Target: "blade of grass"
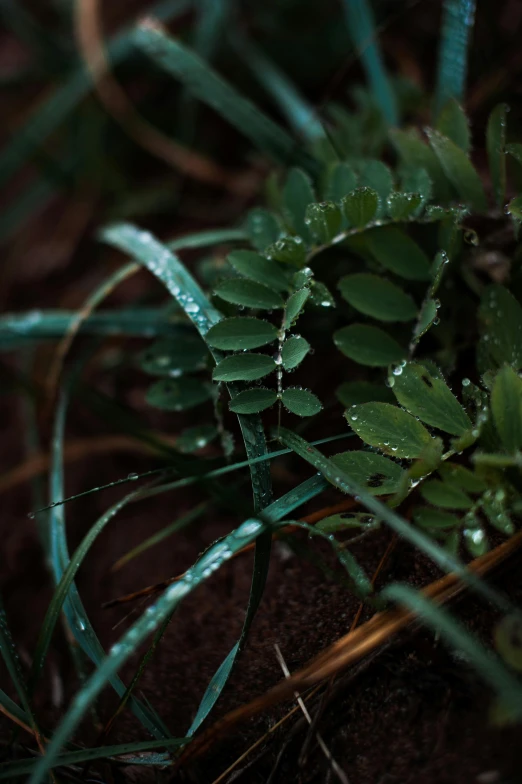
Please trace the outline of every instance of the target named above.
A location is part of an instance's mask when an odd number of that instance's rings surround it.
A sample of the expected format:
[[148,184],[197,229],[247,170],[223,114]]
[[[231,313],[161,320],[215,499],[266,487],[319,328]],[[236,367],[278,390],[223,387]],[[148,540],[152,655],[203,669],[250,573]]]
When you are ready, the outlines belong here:
[[507,706],[513,710],[518,718],[522,718],[522,685],[513,674],[509,672],[498,657],[484,647],[477,637],[473,635],[453,618],[449,613],[419,592],[406,585],[394,584],[384,589],[381,594],[384,598],[394,601],[415,613],[421,622],[437,631],[450,647],[463,652],[485,682],[489,684]]
[[[81,326],[80,333],[87,335],[143,337],[167,337],[172,334],[172,323],[162,308],[133,308],[93,313]],[[8,351],[28,347],[35,341],[61,339],[67,332],[76,319],[76,311],[32,311],[20,314],[8,314],[0,319],[0,351]]]
[[[64,613],[71,631],[81,648],[98,668],[105,657],[105,652],[87,616],[74,582],[72,582],[63,605]],[[51,503],[63,496],[63,446],[66,414],[69,389],[65,387],[61,395],[56,414],[52,446],[52,467],[50,473],[50,497]],[[69,564],[69,557],[66,537],[64,508],[60,506],[51,509],[49,515],[49,555],[55,584],[59,584]],[[133,712],[151,734],[158,738],[169,738],[170,734],[159,717],[151,710],[133,697],[131,704]],[[116,674],[109,682],[121,698],[125,692],[125,686]]]
[[360,54],[363,66],[376,104],[380,109],[386,121],[393,126],[398,125],[399,120],[397,102],[386,72],[378,42],[378,36],[372,11],[368,0],[343,0],[344,11],[349,32],[355,47]]
[[230,41],[242,59],[250,69],[265,91],[271,96],[290,126],[298,136],[310,143],[327,138],[319,117],[314,108],[310,106],[287,75],[250,40],[237,33],[230,36]]
[[104,687],[115,678],[119,669],[136,650],[141,643],[161,625],[167,616],[171,614],[186,596],[207,579],[209,575],[233,557],[235,552],[256,539],[264,533],[270,535],[272,526],[304,503],[322,492],[327,486],[327,482],[320,476],[315,475],[264,509],[263,519],[251,518],[242,523],[237,529],[209,548],[180,581],[166,589],[158,599],[122,636],[110,650],[107,656],[98,666],[85,685],[76,695],[56,731],[48,747],[46,756],[39,761],[32,774],[29,784],[38,784],[44,780],[47,772],[55,765],[61,749],[72,735],[85,713]]
[[[243,468],[249,468],[253,465],[267,461],[291,453],[292,449],[282,449],[267,453],[256,458],[246,460],[224,466],[205,473],[199,473],[179,479],[174,482],[154,488],[142,490],[138,500],[143,499],[191,485],[198,482],[219,477]],[[38,514],[56,506],[62,505],[83,496],[124,483],[133,482],[137,479],[146,478],[157,471],[138,474],[92,488],[79,494],[60,499],[52,504],[37,510]],[[347,432],[347,433],[311,442],[315,446],[351,437],[355,434]],[[162,471],[166,472],[170,469],[158,469],[158,473]]]
[[[172,252],[147,232],[143,232],[128,224],[120,224],[103,230],[102,237],[105,241],[129,253],[159,278],[179,304],[204,339],[210,328],[221,320],[222,315],[208,300],[199,285]],[[246,616],[238,650],[242,647],[262,597],[268,574],[272,541],[271,531],[266,531],[257,538],[254,559],[252,582]],[[251,460],[266,455],[268,451],[261,417],[237,415],[244,442],[247,458]],[[254,510],[257,514],[272,502],[272,490],[269,462],[250,465]],[[227,387],[232,399],[239,391],[242,386],[230,383]],[[211,348],[211,353],[217,364],[222,354]],[[216,690],[212,695],[214,702],[220,692]],[[235,656],[230,665],[234,664]]]
[[285,165],[294,165],[303,167],[313,175],[318,172],[318,163],[291,138],[286,132],[223,79],[192,51],[181,43],[148,24],[144,23],[137,28],[134,39],[137,47],[150,57],[158,66],[182,82],[193,95],[204,103],[210,106],[247,137],[261,150],[272,156],[276,161]]
[[439,48],[436,91],[435,96],[435,119],[449,98],[453,98],[460,103],[464,100],[467,71],[467,59],[470,35],[473,27],[476,4],[474,0],[445,0]]
[[[165,747],[174,750],[180,748],[186,740],[182,738],[174,738],[161,741],[153,740],[126,743],[68,752],[56,757],[53,767],[78,765],[79,763],[93,761],[99,759],[112,759],[131,754],[136,754]],[[38,764],[38,757],[0,764],[0,780],[30,774]],[[169,758],[162,755],[153,764],[165,766],[169,764]],[[124,764],[129,764],[130,760],[126,758],[117,760]]]
[[41,752],[44,753],[44,745],[40,730],[30,703],[30,699],[14,643],[8,625],[2,597],[0,595],[0,653],[4,661],[8,673],[12,683],[17,692],[24,711],[26,723],[31,727]]
[[343,471],[308,442],[299,436],[285,428],[281,428],[278,433],[278,440],[313,466],[330,482],[341,491],[357,497],[361,503],[399,535],[426,555],[445,572],[453,572],[487,600],[492,602],[505,612],[512,611],[511,604],[505,597],[472,574],[462,563],[420,530],[411,525],[394,511],[352,480],[348,474]]
[[33,692],[44,665],[45,658],[50,644],[55,627],[60,617],[63,606],[68,596],[77,573],[95,540],[117,513],[139,494],[139,490],[135,490],[114,504],[108,511],[103,514],[89,530],[67,564],[63,569],[62,575],[47,609],[40,631],[34,654],[29,683],[29,693]]

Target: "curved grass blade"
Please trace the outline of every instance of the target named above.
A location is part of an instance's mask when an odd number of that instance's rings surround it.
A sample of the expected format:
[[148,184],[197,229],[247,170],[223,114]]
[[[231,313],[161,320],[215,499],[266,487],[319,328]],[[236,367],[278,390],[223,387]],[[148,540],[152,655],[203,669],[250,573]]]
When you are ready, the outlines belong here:
[[352,481],[351,477],[331,460],[327,458],[307,441],[285,428],[279,428],[277,436],[280,441],[313,466],[330,482],[342,491],[359,498],[362,504],[397,533],[424,553],[445,572],[453,572],[485,598],[506,612],[511,603],[497,591],[478,579],[458,560],[419,530],[410,525],[407,521],[372,495],[365,489]]
[[201,248],[224,243],[248,241],[249,237],[247,232],[241,229],[210,229],[203,231],[180,236],[166,243],[167,247],[172,251],[177,251],[187,249]]
[[65,568],[48,607],[40,632],[33,658],[33,661],[29,683],[30,692],[32,692],[41,673],[54,630],[59,618],[76,575],[95,540],[101,533],[105,527],[119,511],[136,497],[140,491],[135,490],[116,503],[98,519],[85,536],[73,554]]
[[465,94],[465,87],[467,72],[467,59],[470,35],[474,23],[475,5],[475,0],[445,0],[441,33],[440,37],[435,104],[435,116],[437,116],[448,99],[453,98],[461,104]]
[[39,760],[30,779],[30,784],[38,784],[44,780],[47,773],[55,764],[61,749],[72,735],[85,713],[105,686],[114,680],[118,671],[143,641],[161,625],[167,616],[171,614],[186,596],[244,547],[254,541],[264,533],[271,536],[272,526],[308,500],[314,497],[327,487],[326,481],[320,476],[314,476],[267,507],[263,512],[262,519],[250,518],[230,534],[211,546],[186,574],[177,582],[166,589],[159,598],[122,636],[74,698],[47,748],[47,755]]
[[397,103],[384,66],[378,42],[378,33],[368,0],[343,0],[344,11],[349,31],[355,47],[360,55],[375,102],[380,109],[386,121],[393,126],[398,124],[399,120]]
[[[175,750],[183,746],[186,741],[182,738],[174,738],[161,741],[154,740],[126,743],[68,752],[57,756],[54,761],[52,767],[77,765],[83,762],[89,762],[99,759],[112,759],[131,754],[139,754],[156,749],[166,748]],[[30,774],[38,763],[38,758],[29,758],[0,764],[0,780]],[[148,764],[169,765],[169,758],[165,755],[161,755]],[[131,759],[124,758],[120,760],[114,760],[127,764],[131,764]]]
[[384,597],[398,603],[415,612],[423,623],[431,627],[444,638],[448,645],[464,653],[472,666],[476,669],[485,682],[491,686],[506,705],[513,710],[518,718],[522,718],[522,685],[502,663],[500,659],[484,647],[476,636],[472,635],[447,612],[417,591],[405,585],[395,584],[384,589],[380,594]]
[[[173,333],[173,325],[165,311],[160,308],[134,308],[93,313],[80,327],[80,334],[108,336],[151,337],[167,337]],[[0,351],[7,351],[29,346],[33,341],[61,339],[69,331],[77,318],[77,313],[73,311],[48,310],[50,311],[31,311],[20,314],[8,314],[0,319]]]
[[[101,237],[106,242],[128,253],[145,266],[164,284],[200,333],[204,339],[209,330],[222,319],[222,315],[208,300],[199,285],[173,253],[150,234],[129,224],[117,224],[102,231]],[[238,416],[244,439],[247,457],[251,459],[267,453],[263,427],[259,417]],[[251,468],[251,475],[255,509],[259,511],[271,501],[271,482],[267,463],[258,468]],[[210,349],[216,363],[222,358],[221,353]],[[236,385],[228,385],[232,398],[239,389]]]
[[[105,651],[98,639],[85,611],[75,584],[72,582],[69,588],[69,592],[63,604],[63,610],[72,633],[87,656],[99,667],[105,658]],[[64,510],[63,506],[58,506],[51,509],[49,516],[49,557],[55,583],[59,584],[69,564],[69,555],[67,545]],[[50,497],[51,503],[63,497],[63,446],[68,393],[66,388],[62,393],[57,409],[52,447],[52,463],[50,475]],[[151,734],[158,738],[168,738],[170,734],[161,720],[152,709],[139,702],[136,698],[132,698],[131,705],[133,712]],[[115,674],[109,682],[120,697],[126,692],[125,684]]]
[[8,625],[2,598],[0,597],[0,653],[5,663],[7,671],[13,685],[17,692],[25,714],[24,718],[27,723],[31,727],[40,748],[43,752],[43,743],[40,730],[31,707],[29,694],[26,686],[15,646]]
[[182,82],[196,98],[210,106],[252,141],[258,148],[272,156],[276,161],[285,165],[295,165],[304,167],[314,175],[318,169],[318,163],[305,151],[279,126],[225,81],[191,50],[176,40],[143,23],[134,33],[134,44],[147,55],[161,68]]
[[327,136],[324,130],[317,112],[307,102],[286,74],[251,41],[237,34],[231,37],[231,41],[236,50],[265,90],[273,99],[295,133],[308,142],[313,143],[319,140],[327,140]]
[[[249,459],[221,467],[205,473],[198,473],[184,477],[173,482],[150,489],[143,489],[139,496],[140,500],[194,484],[218,477],[260,463],[288,454],[293,450],[290,449],[283,449],[270,452],[253,459]],[[128,483],[159,473],[166,473],[168,469],[160,469],[139,474],[133,474],[123,479],[95,487],[81,493],[61,499],[48,506],[37,510],[38,513],[67,503],[80,497],[121,484]],[[354,436],[354,433],[348,432],[342,434],[310,442],[315,446],[336,441]]]
[[[204,339],[210,329],[220,321],[222,316],[207,299],[201,288],[173,253],[160,243],[150,234],[125,224],[106,229],[102,235],[105,240],[130,254],[157,276],[175,298]],[[252,582],[247,612],[240,641],[240,647],[247,634],[260,602],[268,574],[272,541],[270,530],[261,533],[256,542]],[[259,416],[237,415],[248,460],[265,456],[268,452],[263,425]],[[254,508],[257,514],[272,502],[272,489],[269,463],[250,464],[250,471]],[[232,398],[242,389],[236,384],[228,384],[228,389]],[[222,358],[222,354],[214,349],[210,349],[216,363]],[[235,661],[235,656],[230,665],[230,669]],[[219,691],[213,693],[217,699]]]

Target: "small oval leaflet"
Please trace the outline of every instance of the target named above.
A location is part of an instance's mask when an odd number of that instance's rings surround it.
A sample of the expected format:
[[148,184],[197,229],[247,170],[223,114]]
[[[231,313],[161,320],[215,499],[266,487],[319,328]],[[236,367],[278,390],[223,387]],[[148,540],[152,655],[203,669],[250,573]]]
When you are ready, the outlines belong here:
[[203,448],[218,436],[218,429],[213,425],[202,425],[185,429],[176,440],[176,448],[183,453],[191,453]]
[[384,226],[371,229],[364,234],[365,243],[372,254],[383,267],[406,279],[426,281],[430,280],[430,261],[418,244],[399,228],[391,226]]
[[168,376],[175,377],[187,372],[192,372],[204,369],[208,355],[208,349],[202,339],[197,333],[184,329],[179,331],[176,337],[158,341],[144,350],[140,358],[140,366],[144,372],[157,376]]
[[[403,192],[410,193],[418,193],[421,197],[421,204],[424,206],[427,202],[431,200],[433,192],[433,184],[430,176],[425,168],[407,168],[403,170],[401,181],[401,187]],[[419,214],[423,211],[421,206],[415,214]]]
[[353,324],[342,328],[334,333],[334,341],[338,349],[346,356],[362,365],[376,367],[385,367],[392,363],[402,361],[407,355],[407,351],[393,338],[381,329],[370,325],[362,324]]
[[428,530],[435,530],[457,528],[460,524],[460,519],[455,515],[449,512],[429,507],[422,507],[415,509],[413,515],[414,522],[421,527]]
[[436,326],[438,322],[438,314],[437,316],[438,307],[437,302],[433,299],[427,298],[424,302],[421,308],[418,320],[414,328],[413,335],[414,342],[418,342],[429,330],[432,326]]
[[424,422],[454,436],[460,436],[472,428],[472,423],[462,407],[443,380],[430,375],[426,368],[414,362],[409,362],[404,367],[398,366],[399,373],[394,374],[393,392],[398,401],[404,408]]
[[237,381],[253,381],[264,377],[276,369],[276,363],[273,357],[264,354],[246,353],[240,353],[225,357],[220,361],[214,369],[213,374],[213,380],[226,382]]
[[215,289],[215,293],[222,299],[233,304],[254,309],[261,309],[270,310],[284,307],[284,302],[281,296],[275,291],[262,284],[250,280],[240,279],[230,279],[221,282]]
[[324,244],[330,242],[340,231],[342,219],[342,215],[339,207],[335,204],[330,202],[308,204],[305,215],[305,222],[314,236],[319,242]]
[[357,185],[357,179],[354,171],[349,164],[342,162],[336,162],[329,167],[325,195],[326,199],[339,203],[343,197],[355,189]]
[[433,479],[423,483],[420,489],[422,497],[427,501],[435,506],[451,509],[470,509],[473,504],[472,500],[464,491],[457,487],[439,480]]
[[468,119],[464,111],[458,102],[454,98],[450,98],[442,108],[436,123],[436,128],[442,135],[447,137],[462,150],[466,153],[469,153],[471,142],[471,137]]
[[506,288],[498,284],[493,284],[485,288],[482,295],[479,311],[479,317],[482,335],[479,346],[486,356],[489,368],[492,364],[497,367],[501,367],[505,363],[512,365],[516,369],[522,368],[522,309],[519,303]]
[[322,410],[322,405],[318,398],[313,393],[308,390],[295,387],[290,387],[283,391],[281,399],[283,404],[288,411],[302,417],[312,416],[318,413]]
[[262,251],[269,245],[277,241],[281,235],[282,229],[278,220],[274,214],[264,208],[256,207],[248,213],[246,224],[247,233],[252,244],[257,250]]
[[483,479],[477,474],[459,464],[446,461],[439,467],[438,472],[441,477],[446,483],[454,485],[461,488],[466,491],[472,493],[482,493],[487,489],[487,485]]
[[494,382],[491,395],[491,407],[495,426],[504,447],[510,453],[515,452],[522,448],[522,380],[510,366],[506,365],[498,372]]
[[393,176],[390,168],[380,160],[373,159],[368,161],[361,166],[359,177],[360,185],[368,187],[374,190],[377,194],[379,199],[377,213],[379,217],[383,214],[387,199],[394,186]]
[[224,350],[237,351],[256,348],[272,342],[277,338],[277,329],[269,322],[251,317],[232,317],[223,320],[214,325],[206,334],[205,339],[212,347]]
[[399,222],[409,220],[418,210],[422,202],[422,196],[418,193],[394,192],[389,195],[387,202],[387,211],[392,220]]
[[489,543],[483,526],[479,524],[477,520],[475,519],[471,521],[473,524],[462,529],[462,539],[470,555],[475,558],[484,555],[489,549]]
[[345,412],[345,416],[350,426],[365,443],[377,447],[387,454],[402,458],[418,458],[432,442],[432,437],[423,425],[412,416],[400,408],[386,403],[366,403],[352,406]]
[[381,455],[357,450],[344,452],[336,455],[331,458],[333,462],[349,475],[354,482],[365,487],[373,495],[385,495],[395,493],[399,488],[404,471],[398,464]]
[[227,255],[227,259],[230,264],[237,272],[250,280],[268,287],[277,291],[283,291],[288,289],[288,281],[283,271],[275,261],[252,251],[246,250],[236,250]]
[[292,294],[288,299],[286,304],[284,320],[284,328],[288,329],[293,325],[300,315],[303,310],[307,300],[310,295],[310,290],[307,288],[302,288]]
[[434,130],[426,129],[430,145],[438,159],[446,176],[455,188],[461,198],[479,212],[487,210],[487,203],[481,180],[465,152],[450,139],[439,132]]
[[284,263],[291,264],[300,267],[306,262],[306,247],[302,238],[297,236],[285,236],[273,244],[266,248],[265,253],[268,258]]
[[229,404],[230,410],[237,414],[242,414],[244,415],[258,413],[270,407],[277,401],[277,393],[272,389],[258,387],[246,390],[241,392],[232,399]]
[[390,137],[404,165],[414,170],[422,167],[429,174],[433,187],[433,195],[436,200],[443,202],[449,201],[453,194],[439,161],[433,151],[420,137],[416,128],[406,131],[393,128],[390,132]]
[[417,314],[417,307],[412,297],[393,283],[370,273],[358,273],[341,277],[338,286],[344,299],[354,308],[367,315],[383,321],[392,322],[413,320]]
[[292,168],[289,173],[283,188],[283,209],[288,220],[295,232],[309,242],[311,239],[311,234],[305,222],[305,215],[306,209],[309,204],[317,201],[313,186],[310,178],[302,169]]
[[335,299],[324,283],[317,281],[313,281],[311,288],[310,303],[316,307],[327,308],[335,307],[336,305]]
[[285,370],[291,370],[297,367],[302,361],[310,350],[310,345],[306,339],[300,336],[291,336],[284,342],[281,354],[282,364]]
[[149,388],[146,395],[146,400],[150,405],[163,410],[172,411],[183,411],[194,407],[208,400],[211,396],[211,390],[210,386],[190,377],[186,377],[175,380],[173,379],[158,381]]
[[358,228],[362,228],[372,221],[376,215],[379,204],[379,199],[376,191],[368,187],[361,187],[354,190],[343,198],[341,203],[341,207],[349,225]]

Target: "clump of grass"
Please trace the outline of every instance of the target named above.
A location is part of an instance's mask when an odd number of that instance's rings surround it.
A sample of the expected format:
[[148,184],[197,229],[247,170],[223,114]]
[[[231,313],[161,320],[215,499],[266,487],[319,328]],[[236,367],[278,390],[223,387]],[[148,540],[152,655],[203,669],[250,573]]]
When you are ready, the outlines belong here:
[[[183,85],[181,105],[195,113],[179,135],[194,131],[196,100],[213,108],[275,167],[267,182],[266,195],[233,226],[187,234],[168,243],[130,222],[114,222],[99,229],[99,241],[125,254],[128,262],[104,281],[77,311],[45,311],[5,316],[0,322],[0,348],[24,354],[43,339],[60,339],[50,378],[50,391],[60,385],[51,453],[49,504],[35,513],[55,587],[26,676],[17,660],[4,613],[0,646],[20,703],[0,692],[1,711],[33,736],[36,756],[0,764],[0,777],[28,776],[34,784],[59,767],[77,776],[80,764],[100,759],[163,766],[182,764],[216,737],[217,729],[193,739],[221,694],[246,641],[265,589],[273,537],[302,530],[328,541],[343,568],[346,587],[379,613],[370,623],[385,638],[414,616],[463,653],[495,692],[495,712],[506,721],[520,721],[522,699],[519,609],[482,576],[518,545],[517,523],[522,505],[520,470],[522,463],[522,309],[518,300],[517,271],[522,198],[517,192],[522,145],[510,141],[506,105],[498,104],[490,114],[483,148],[489,165],[479,173],[472,160],[470,122],[463,108],[471,4],[450,0],[445,4],[433,115],[424,133],[408,125],[405,94],[384,68],[371,11],[366,2],[344,3],[347,31],[359,49],[370,88],[355,92],[356,109],[329,105],[322,120],[284,72],[237,30],[231,43],[288,121],[288,130],[220,75],[208,61],[217,40],[204,35],[207,16],[199,17],[199,54],[157,24],[141,23],[118,36],[108,47],[113,60],[138,55]],[[159,438],[94,391],[84,392],[85,400],[162,458],[161,469],[114,479],[109,485],[131,482],[133,489],[97,520],[70,556],[65,526],[64,433],[68,408],[79,393],[84,360],[71,373],[63,370],[77,335],[147,337],[152,341],[134,360],[153,379],[146,395],[149,405],[166,412],[201,411],[197,427],[186,428],[173,443]],[[245,468],[250,472],[251,514],[210,546],[186,572],[155,588],[155,598],[106,653],[91,624],[74,581],[79,569],[102,530],[129,503],[200,482],[210,498],[122,557],[126,562],[190,524],[219,494],[215,479]],[[138,699],[133,692],[173,613],[197,586],[253,544],[255,553],[250,596],[240,637],[215,673],[183,738],[174,738],[153,706]],[[347,533],[368,536],[385,525],[451,576],[422,592],[392,582],[379,590],[351,551]],[[56,729],[41,729],[33,700],[59,619],[93,667]],[[76,71],[12,143],[0,161],[0,178],[10,176],[42,137],[54,130],[91,87],[84,68]],[[226,719],[221,729],[336,672],[359,657],[353,636],[327,651],[295,677]],[[442,606],[459,583],[497,607],[496,651],[486,649]],[[168,291],[168,305],[99,310],[116,286],[145,267]],[[87,750],[73,745],[75,730],[109,684],[121,699],[97,746]],[[480,234],[493,221],[513,255],[512,274],[494,282],[480,271],[480,244],[493,241]],[[316,472],[274,500],[270,460],[291,453]],[[131,709],[151,739],[117,746],[104,745],[113,722],[125,706]],[[294,512],[332,487],[349,499],[349,507],[310,522],[294,520]],[[225,246],[230,252],[203,260],[193,271],[180,257],[184,250]],[[128,687],[117,673],[150,637],[152,641]],[[350,437],[350,448],[328,457],[317,447]],[[209,32],[222,28],[227,3],[220,3]],[[334,384],[327,371],[342,366],[342,384]],[[370,635],[363,628],[356,633],[363,654]],[[319,383],[312,366],[318,357],[326,371]],[[501,534],[508,541],[490,551],[490,539]],[[476,339],[478,343],[472,366],[467,359]],[[319,438],[304,438],[307,427]],[[214,444],[212,459],[203,450]],[[133,484],[148,476],[150,485]]]

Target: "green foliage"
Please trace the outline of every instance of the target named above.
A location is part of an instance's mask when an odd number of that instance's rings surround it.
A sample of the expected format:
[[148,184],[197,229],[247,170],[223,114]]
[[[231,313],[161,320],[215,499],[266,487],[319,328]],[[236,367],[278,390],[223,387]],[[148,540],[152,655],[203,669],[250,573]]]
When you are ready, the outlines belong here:
[[[377,601],[370,581],[346,542],[335,538],[348,530],[366,535],[385,524],[445,571],[452,571],[504,613],[494,638],[500,658],[491,656],[444,612],[405,586],[386,586],[378,599],[403,603],[451,643],[461,649],[511,710],[521,685],[505,666],[520,672],[520,620],[509,600],[465,569],[458,552],[477,559],[489,550],[492,530],[508,538],[517,531],[522,503],[522,308],[520,302],[520,234],[522,199],[505,158],[522,164],[522,144],[508,141],[506,104],[493,108],[478,158],[489,163],[487,175],[473,165],[469,119],[463,109],[467,45],[474,3],[445,1],[434,116],[425,132],[399,125],[400,117],[411,116],[416,126],[427,104],[403,105],[401,87],[388,78],[379,52],[372,13],[366,1],[345,0],[343,10],[351,38],[360,52],[371,90],[354,89],[352,111],[340,104],[325,107],[325,127],[286,73],[239,31],[220,3],[196,14],[195,51],[154,26],[143,23],[109,46],[117,62],[136,50],[182,85],[181,105],[207,104],[279,167],[269,178],[265,194],[234,227],[207,230],[165,243],[130,224],[116,223],[102,230],[101,240],[134,259],[98,288],[87,304],[96,309],[115,284],[142,265],[164,285],[172,299],[168,307],[140,306],[84,314],[54,311],[7,315],[0,319],[0,349],[7,351],[76,334],[152,339],[128,364],[152,377],[145,402],[172,417],[176,440],[158,452],[167,463],[156,472],[177,470],[176,480],[130,493],[99,517],[69,559],[63,500],[63,456],[66,398],[62,393],[55,421],[46,553],[56,587],[36,645],[29,684],[25,685],[2,610],[0,647],[22,707],[0,692],[0,706],[40,734],[32,703],[58,620],[63,614],[69,635],[94,665],[49,742],[45,756],[6,763],[0,777],[32,774],[31,782],[43,781],[51,768],[129,752],[162,748],[151,764],[171,764],[167,751],[186,745],[214,707],[241,652],[265,589],[273,531],[286,525],[293,511],[331,486],[354,497],[354,511],[328,516],[315,527],[289,520],[313,537],[326,538],[343,569],[343,580],[359,598]],[[240,467],[250,468],[254,513],[215,542],[133,622],[107,654],[101,646],[78,594],[74,578],[98,536],[126,503],[197,483],[218,502],[225,489],[216,481]],[[211,680],[184,738],[172,738],[152,706],[140,702],[117,674],[153,632],[152,652],[170,617],[187,595],[248,544],[257,542],[249,601],[241,634]],[[72,735],[107,683],[126,701],[154,742],[80,751],[68,747]],[[299,141],[217,73],[201,55],[214,55],[226,18],[234,48],[299,137]],[[78,103],[89,83],[83,70],[55,94],[30,131],[11,144],[12,160],[0,159],[0,178],[14,172],[27,155]],[[319,473],[272,502],[269,461],[291,451]],[[296,432],[322,427],[351,437],[354,448],[328,458]],[[207,500],[131,550],[121,561],[129,560],[197,519],[212,503]],[[500,256],[511,254],[511,273],[500,282],[479,264],[498,240]],[[212,248],[212,255],[193,267],[176,255],[185,249]],[[265,439],[266,422],[278,421],[272,433],[287,449],[270,452]],[[234,444],[235,413],[243,437],[246,461]],[[231,517],[247,502],[240,486]],[[483,239],[491,220],[499,231]]]

